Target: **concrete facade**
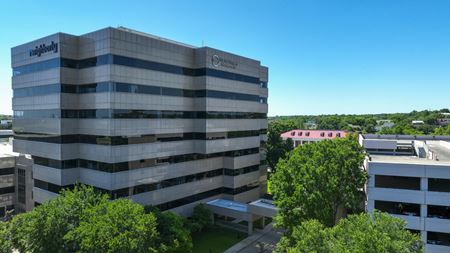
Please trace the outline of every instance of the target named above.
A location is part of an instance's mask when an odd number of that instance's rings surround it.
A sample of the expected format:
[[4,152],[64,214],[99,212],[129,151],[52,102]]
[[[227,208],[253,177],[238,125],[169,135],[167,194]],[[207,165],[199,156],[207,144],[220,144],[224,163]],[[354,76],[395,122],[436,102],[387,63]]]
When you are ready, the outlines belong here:
[[12,48],[13,76],[12,80],[14,120],[13,129],[15,133],[14,151],[33,156],[34,198],[37,204],[55,196],[60,189],[73,186],[77,182],[91,185],[115,197],[126,197],[144,205],[154,205],[188,215],[193,203],[204,202],[213,197],[219,197],[248,202],[256,199],[265,192],[265,166],[259,163],[264,156],[262,145],[266,139],[267,119],[268,69],[255,60],[207,47],[198,48],[124,28],[107,28],[80,36],[58,33]]
[[[15,174],[14,170],[15,166],[15,156],[1,152],[6,147],[1,147],[0,150],[0,219],[4,217],[7,213],[12,211],[15,207],[14,208],[15,200],[15,192],[14,188]],[[9,145],[5,142],[0,144],[0,145],[4,146]]]
[[407,222],[407,228],[420,234],[425,244],[425,253],[437,253],[450,252],[450,136],[419,136],[360,135],[360,142],[369,154],[365,162],[365,168],[370,176],[367,186],[367,209],[370,213],[375,209],[387,212]]

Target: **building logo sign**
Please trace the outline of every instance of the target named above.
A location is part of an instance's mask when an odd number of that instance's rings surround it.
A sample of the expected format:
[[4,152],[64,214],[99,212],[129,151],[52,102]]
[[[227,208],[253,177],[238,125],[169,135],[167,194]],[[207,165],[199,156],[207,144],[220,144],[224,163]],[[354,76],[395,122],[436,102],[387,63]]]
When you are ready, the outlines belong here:
[[40,57],[42,54],[50,52],[57,53],[58,51],[58,43],[55,43],[53,40],[50,45],[42,44],[40,45],[35,47],[35,49],[31,49],[29,52],[30,57],[35,56]]
[[238,63],[224,58],[217,55],[213,55],[212,58],[212,65],[216,67],[222,66],[223,67],[235,69],[237,67]]

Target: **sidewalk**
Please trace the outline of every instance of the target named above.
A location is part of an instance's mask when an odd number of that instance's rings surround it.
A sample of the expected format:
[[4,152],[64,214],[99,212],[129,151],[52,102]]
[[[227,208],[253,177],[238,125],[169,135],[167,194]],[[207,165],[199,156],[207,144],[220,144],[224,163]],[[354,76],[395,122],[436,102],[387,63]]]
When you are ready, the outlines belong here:
[[276,244],[280,239],[282,235],[282,232],[273,228],[273,222],[268,225],[261,231],[257,231],[252,235],[241,241],[230,248],[223,253],[260,253],[264,252],[265,253],[271,252],[275,249]]

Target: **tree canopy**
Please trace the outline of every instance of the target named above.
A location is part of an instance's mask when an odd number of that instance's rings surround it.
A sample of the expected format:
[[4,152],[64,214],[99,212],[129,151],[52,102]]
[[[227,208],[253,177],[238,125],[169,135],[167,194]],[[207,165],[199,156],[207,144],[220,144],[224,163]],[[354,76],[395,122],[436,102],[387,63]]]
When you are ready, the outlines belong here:
[[[146,212],[142,206],[127,199],[109,200],[108,195],[95,192],[92,187],[80,185],[73,190],[64,190],[54,199],[34,208],[33,211],[17,215],[9,222],[0,224],[0,232],[1,252],[11,252],[12,248],[24,252],[137,252],[192,252],[192,242],[189,232],[184,223],[184,218],[172,213]],[[2,244],[5,239],[10,245]]]
[[203,204],[198,204],[198,205],[194,207],[190,222],[191,231],[194,232],[200,232],[202,231],[210,225],[212,224],[213,220],[213,215],[211,211]]
[[332,226],[345,214],[345,210],[355,210],[362,209],[364,197],[362,190],[368,175],[361,169],[365,154],[363,148],[357,143],[356,138],[352,137],[318,142],[298,147],[290,153],[288,158],[280,160],[273,175],[271,188],[276,204],[280,210],[276,218],[277,224],[291,231],[296,226],[307,219],[315,219],[327,226]]
[[267,163],[274,171],[276,165],[280,158],[285,158],[287,153],[293,149],[293,144],[291,139],[286,140],[288,141],[283,141],[280,135],[282,133],[296,128],[295,123],[290,121],[276,121],[269,124],[268,132],[267,149],[267,153],[266,157]]
[[[429,134],[434,135],[438,135],[435,131],[440,127],[437,121],[438,118],[444,117],[441,113],[449,113],[449,109],[445,108],[440,110],[432,110],[414,111],[407,113],[375,114],[353,115],[311,115],[283,116],[273,117],[269,118],[269,130],[271,123],[277,122],[278,125],[291,126],[286,131],[294,129],[300,129],[304,128],[306,122],[315,122],[317,126],[317,129],[328,130],[344,130],[351,131],[356,130],[365,133],[396,134],[419,135]],[[391,128],[385,128],[378,131],[375,127],[377,126],[377,120],[390,120],[396,125]],[[412,123],[413,120],[419,120],[424,121],[424,125],[413,126]]]
[[387,214],[375,211],[372,216],[366,213],[355,215],[351,215],[347,218],[343,219],[334,227],[326,227],[316,220],[312,220],[306,221],[294,228],[291,235],[283,237],[277,246],[276,252],[309,253],[375,253],[384,252],[407,253],[419,253],[423,252],[423,244],[420,239],[419,235],[414,234],[405,229],[406,222],[400,219]]

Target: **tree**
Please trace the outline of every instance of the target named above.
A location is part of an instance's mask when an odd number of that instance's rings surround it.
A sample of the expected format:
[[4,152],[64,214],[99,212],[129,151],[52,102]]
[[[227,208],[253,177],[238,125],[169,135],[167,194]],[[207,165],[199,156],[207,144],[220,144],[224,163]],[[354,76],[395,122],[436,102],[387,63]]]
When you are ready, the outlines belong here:
[[450,125],[445,126],[447,127],[440,127],[435,129],[433,134],[436,135],[450,135]]
[[74,251],[78,249],[76,243],[66,239],[65,236],[69,231],[75,228],[79,225],[81,217],[84,217],[84,213],[91,208],[97,205],[108,202],[108,196],[95,193],[92,187],[82,186],[78,186],[72,191],[68,190],[64,190],[54,199],[44,204],[33,209],[33,211],[15,216],[12,221],[11,230],[13,246],[22,252],[61,252]]
[[204,204],[200,204],[194,207],[190,222],[191,231],[194,232],[200,232],[207,227],[212,224],[213,220],[213,215],[211,211]]
[[274,195],[275,204],[280,208],[276,218],[277,224],[286,228],[289,234],[295,226],[308,219],[315,219],[327,226],[332,226],[344,215],[347,209],[354,210],[362,209],[364,198],[363,188],[367,178],[366,172],[361,169],[365,155],[364,150],[353,137],[323,141],[301,146],[290,153],[289,158],[280,160],[272,179],[271,189]]
[[0,221],[0,253],[11,253],[12,251],[12,247],[10,238],[9,227],[9,223]]
[[30,212],[17,215],[10,221],[9,232],[12,246],[20,252],[101,252],[157,252],[161,245],[158,235],[156,218],[153,213],[145,213],[142,206],[126,199],[122,199],[110,201],[108,195],[95,192],[92,187],[78,185],[72,190],[63,190],[56,198],[36,207]]
[[94,253],[109,252],[158,252],[158,233],[156,229],[156,218],[152,213],[146,214],[143,207],[141,205],[134,203],[127,199],[119,199],[119,200],[104,202],[87,210],[82,215],[80,225],[68,232],[65,239],[79,245],[79,252],[90,252]]
[[191,252],[193,247],[192,241],[189,228],[186,219],[169,211],[162,212],[157,209],[152,210],[156,217],[158,222],[157,227],[159,234],[159,246],[160,244],[159,252],[182,253],[187,252]]
[[419,236],[410,232],[405,229],[406,222],[400,219],[387,214],[375,211],[372,216],[367,213],[355,215],[351,215],[347,218],[342,220],[334,227],[326,227],[316,220],[312,220],[306,221],[295,227],[290,237],[284,236],[277,245],[276,252],[294,252],[298,253],[307,252],[325,253],[340,252],[357,253],[361,252],[370,253],[386,252],[407,253],[419,253],[423,252],[423,244]]
[[274,171],[276,165],[280,158],[285,158],[286,154],[293,149],[293,143],[291,139],[286,140],[288,141],[283,141],[280,135],[284,132],[295,129],[296,127],[293,121],[276,121],[269,123],[268,131],[267,146],[267,153],[266,157],[267,163]]

